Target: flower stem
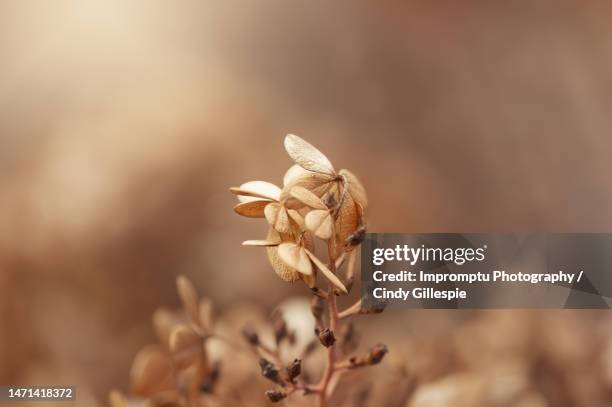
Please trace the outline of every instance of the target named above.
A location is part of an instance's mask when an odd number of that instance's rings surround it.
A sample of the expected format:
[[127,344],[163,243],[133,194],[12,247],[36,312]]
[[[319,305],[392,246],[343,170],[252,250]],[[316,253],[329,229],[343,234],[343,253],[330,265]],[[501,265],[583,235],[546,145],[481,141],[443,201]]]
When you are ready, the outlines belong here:
[[[318,395],[318,407],[325,407],[327,400],[330,382],[334,374],[336,359],[336,346],[332,344],[327,350],[327,365],[319,387],[320,391]],[[329,282],[328,296],[327,300],[329,313],[329,328],[332,332],[336,333],[339,318],[334,285]],[[335,275],[336,269],[335,243],[333,238],[328,241],[329,268]]]

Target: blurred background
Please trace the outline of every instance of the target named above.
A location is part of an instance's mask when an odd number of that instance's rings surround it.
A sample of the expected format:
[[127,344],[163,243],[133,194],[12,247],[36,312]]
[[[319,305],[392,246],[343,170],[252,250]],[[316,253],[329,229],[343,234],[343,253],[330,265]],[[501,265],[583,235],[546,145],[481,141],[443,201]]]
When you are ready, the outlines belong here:
[[[266,313],[285,298],[307,294],[303,286],[283,284],[272,272],[260,250],[240,247],[241,240],[263,237],[265,224],[234,215],[235,199],[226,189],[255,178],[278,183],[291,163],[281,145],[285,133],[299,134],[323,151],[338,168],[349,168],[360,177],[369,195],[368,229],[381,232],[612,231],[612,160],[612,5],[605,2],[411,2],[163,1],[6,1],[0,2],[0,384],[77,384],[80,406],[102,406],[110,388],[127,389],[130,363],[138,348],[155,340],[150,314],[159,306],[179,307],[174,282],[179,273],[191,277],[201,293],[213,299],[220,313],[238,303],[252,303]],[[414,354],[425,355],[422,383],[441,395],[473,372],[490,371],[508,358],[519,364],[530,406],[609,406],[612,379],[606,355],[612,323],[607,312],[540,311],[530,312],[393,311],[357,322],[365,338],[385,342],[409,368]]]

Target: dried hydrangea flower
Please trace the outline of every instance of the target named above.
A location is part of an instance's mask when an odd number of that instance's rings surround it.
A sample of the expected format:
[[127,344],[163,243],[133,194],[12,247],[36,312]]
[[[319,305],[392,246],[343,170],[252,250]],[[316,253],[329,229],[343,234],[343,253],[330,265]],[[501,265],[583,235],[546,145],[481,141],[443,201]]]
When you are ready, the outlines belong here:
[[365,190],[355,175],[346,170],[336,171],[328,158],[311,144],[294,135],[288,135],[285,139],[285,149],[296,164],[291,167],[284,176],[282,189],[269,182],[261,181],[251,181],[230,190],[239,197],[240,203],[233,209],[239,214],[249,217],[265,217],[271,227],[266,240],[245,240],[244,245],[267,247],[268,258],[277,275],[286,282],[293,282],[301,279],[311,288],[315,287],[317,269],[341,292],[347,293],[345,285],[314,253],[313,237],[325,240],[333,240],[333,256],[338,256],[346,250],[352,249],[353,245],[347,243],[347,239],[363,225],[363,209],[367,203]]

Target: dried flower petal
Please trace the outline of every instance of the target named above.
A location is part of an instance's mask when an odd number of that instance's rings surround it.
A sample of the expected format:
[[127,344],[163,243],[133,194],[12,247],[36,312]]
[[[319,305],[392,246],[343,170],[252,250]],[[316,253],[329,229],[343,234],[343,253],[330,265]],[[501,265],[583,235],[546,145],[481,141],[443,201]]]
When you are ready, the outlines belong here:
[[236,195],[249,196],[265,199],[276,201],[278,201],[280,198],[281,189],[277,186],[271,183],[264,181],[250,181],[243,184],[239,188],[233,187],[229,190]]
[[306,275],[310,275],[313,273],[312,269],[312,265],[307,254],[307,250],[295,243],[283,243],[278,246],[278,253],[281,260],[286,264],[301,273]]
[[321,239],[326,240],[332,237],[333,233],[333,221],[331,216],[328,210],[313,210],[306,215],[305,220],[306,226],[308,230],[312,231],[315,235]]
[[[271,265],[275,272],[283,281],[290,282],[294,282],[300,279],[300,274],[294,269],[286,265],[280,258],[278,254],[278,246],[270,246],[266,248],[266,250],[268,259]],[[282,236],[277,232],[274,229],[270,228],[268,232],[267,239],[270,240],[282,240]]]
[[167,347],[170,333],[172,329],[176,324],[178,319],[175,313],[172,312],[166,308],[160,307],[154,312],[152,317],[153,325],[159,339],[160,343]]
[[337,214],[335,225],[336,247],[336,256],[339,256],[342,251],[343,251],[346,244],[346,240],[351,234],[355,232],[360,225],[361,221],[360,217],[360,213],[355,203],[350,194],[345,194]]
[[277,246],[281,243],[280,239],[276,240],[249,240],[242,242],[242,245],[247,246],[262,246],[264,247]]
[[357,177],[352,173],[349,170],[343,169],[339,171],[339,175],[340,175],[346,179],[348,184],[348,192],[352,197],[355,202],[359,204],[364,208],[366,208],[368,203],[367,196],[365,189]]
[[178,369],[181,370],[186,368],[192,365],[203,351],[202,338],[186,325],[180,325],[175,327],[170,336],[169,346],[173,361]]
[[335,173],[333,166],[326,156],[313,146],[296,135],[288,134],[285,138],[284,142],[285,148],[290,157],[298,164],[307,170],[320,173],[331,175]]
[[317,267],[325,276],[328,280],[342,292],[346,294],[347,290],[343,284],[334,273],[330,270],[312,253],[308,249],[304,249],[308,256]]
[[305,188],[301,186],[294,186],[290,191],[290,195],[295,198],[314,209],[328,209],[324,203],[321,198],[317,196],[313,193]]
[[135,357],[130,373],[132,392],[137,395],[147,397],[152,395],[172,388],[172,366],[167,354],[159,346],[151,345],[140,350]]
[[309,175],[314,173],[305,169],[298,164],[294,164],[288,169],[283,178],[283,186],[286,186],[292,183],[296,180],[304,176]]
[[197,293],[195,288],[190,280],[182,275],[177,277],[176,283],[177,285],[177,290],[185,311],[192,322],[197,325],[199,324],[199,297]]
[[264,208],[272,201],[260,200],[255,200],[248,202],[243,202],[237,205],[233,208],[236,213],[242,216],[254,218],[264,218]]
[[288,209],[287,211],[289,215],[289,216],[298,226],[301,231],[305,230],[306,228],[304,219],[301,214],[297,211],[293,209]]
[[316,285],[316,275],[313,269],[313,273],[309,275],[307,275],[300,273],[299,276],[309,288],[314,288]]
[[128,401],[124,394],[117,390],[112,390],[109,395],[109,401],[110,407],[127,407],[128,405]]
[[213,311],[213,304],[211,300],[207,298],[201,298],[199,305],[199,313],[200,327],[207,333],[211,332],[214,324]]
[[265,217],[269,224],[273,226],[275,230],[281,233],[290,233],[290,226],[288,214],[286,208],[281,205],[277,203],[271,203],[265,207],[264,212]]

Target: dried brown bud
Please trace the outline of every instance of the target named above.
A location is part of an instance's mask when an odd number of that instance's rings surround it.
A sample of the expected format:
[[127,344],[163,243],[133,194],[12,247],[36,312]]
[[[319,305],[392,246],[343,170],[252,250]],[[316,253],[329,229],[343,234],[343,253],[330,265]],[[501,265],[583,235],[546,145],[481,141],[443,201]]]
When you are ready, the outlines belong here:
[[323,317],[325,310],[325,302],[322,298],[317,296],[313,296],[311,302],[311,311],[315,319],[318,321]]
[[363,242],[367,229],[365,225],[361,225],[351,234],[346,238],[346,243],[348,247],[352,247],[357,246]]
[[301,374],[301,360],[296,358],[293,362],[288,365],[286,369],[287,375],[290,381],[292,381]]
[[278,402],[286,398],[287,394],[285,392],[277,390],[269,390],[265,392],[265,394],[270,401],[273,402]]
[[387,346],[383,344],[378,344],[372,347],[366,356],[365,359],[366,364],[373,365],[378,364],[384,357],[388,350]]
[[220,374],[220,363],[216,362],[218,363],[214,363],[210,372],[204,379],[201,386],[201,391],[205,393],[212,394],[214,390],[215,385],[218,381]]
[[247,342],[248,343],[253,346],[257,346],[259,343],[259,338],[258,334],[255,330],[251,325],[247,325],[242,329],[241,333],[243,337]]
[[328,328],[323,329],[319,334],[319,339],[322,345],[326,347],[328,347],[332,346],[335,342],[335,337],[333,332]]
[[281,343],[286,337],[287,339],[288,333],[287,326],[282,314],[279,313],[274,316],[273,326],[276,344]]
[[275,365],[263,358],[259,359],[259,364],[261,368],[261,372],[264,377],[271,381],[280,385],[284,385],[284,382],[280,376],[279,372]]

